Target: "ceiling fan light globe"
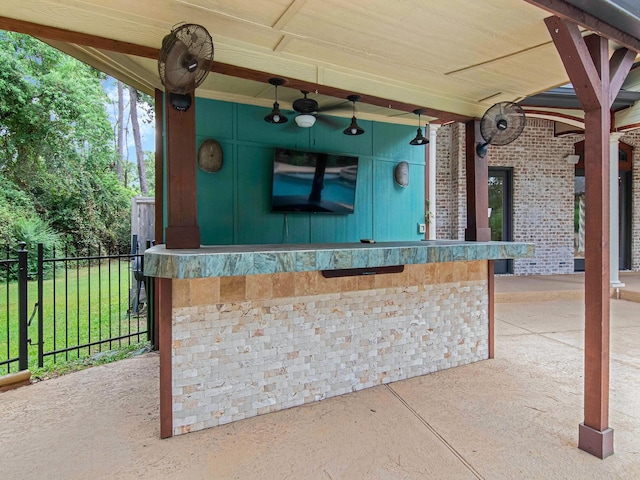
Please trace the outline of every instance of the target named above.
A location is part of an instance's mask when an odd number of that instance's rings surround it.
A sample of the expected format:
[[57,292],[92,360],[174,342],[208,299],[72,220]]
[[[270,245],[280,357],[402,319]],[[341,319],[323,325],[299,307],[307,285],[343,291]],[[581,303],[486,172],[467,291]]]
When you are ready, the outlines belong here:
[[295,117],[295,121],[298,126],[302,128],[308,128],[312,127],[315,123],[317,118],[313,115],[309,114],[300,114]]

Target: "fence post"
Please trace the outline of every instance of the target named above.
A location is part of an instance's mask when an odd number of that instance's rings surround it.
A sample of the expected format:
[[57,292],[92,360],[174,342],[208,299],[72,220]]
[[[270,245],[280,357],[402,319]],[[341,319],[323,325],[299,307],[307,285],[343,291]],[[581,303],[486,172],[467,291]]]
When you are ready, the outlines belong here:
[[27,295],[28,267],[27,258],[28,254],[25,241],[19,243],[20,249],[18,252],[18,294],[19,316],[19,356],[18,360],[19,370],[28,370],[28,315],[27,310],[28,300]]
[[[38,244],[38,268],[37,272],[38,278],[38,291],[37,295],[38,315],[38,367],[43,368],[44,348],[44,336],[43,332],[44,328],[43,323],[43,303],[44,269],[44,245],[41,243]],[[54,283],[55,281],[55,263],[54,265]]]

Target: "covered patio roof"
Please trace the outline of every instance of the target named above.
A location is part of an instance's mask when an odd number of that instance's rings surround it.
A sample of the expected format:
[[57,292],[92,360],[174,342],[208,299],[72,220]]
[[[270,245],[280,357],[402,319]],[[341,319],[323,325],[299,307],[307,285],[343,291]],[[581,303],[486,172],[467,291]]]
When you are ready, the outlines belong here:
[[[0,3],[0,28],[31,34],[122,80],[162,99],[156,61],[163,37],[179,22],[199,23],[213,36],[216,50],[213,72],[196,92],[197,96],[268,106],[274,101],[268,79],[275,75],[287,80],[278,98],[284,106],[299,96],[298,89],[310,90],[320,104],[360,93],[359,118],[414,123],[413,109],[426,108],[425,120],[437,123],[466,122],[465,141],[467,196],[466,241],[488,241],[487,198],[487,160],[477,154],[477,119],[494,102],[519,100],[568,83],[570,75],[585,113],[586,202],[588,207],[585,291],[585,422],[580,425],[579,447],[601,458],[613,454],[613,430],[608,427],[609,339],[609,176],[609,153],[611,105],[640,49],[640,13],[627,0],[488,0],[474,3],[467,0],[396,1],[380,0],[273,0],[265,3],[246,0],[27,0]],[[167,108],[167,223],[165,242],[168,249],[199,248],[200,240],[196,217],[195,168],[195,109],[183,116]],[[171,325],[170,279],[163,279],[158,288],[162,325]],[[626,128],[640,125],[639,110],[625,109]],[[164,416],[170,409],[169,382],[163,382]],[[170,352],[170,334],[164,336],[164,351]],[[164,364],[171,363],[170,355],[165,353]],[[493,318],[491,297],[488,317]]]
[[[157,54],[163,38],[178,22],[199,23],[209,30],[215,43],[215,71],[197,91],[197,96],[267,106],[273,102],[273,90],[266,80],[275,75],[288,80],[278,97],[286,109],[303,88],[312,91],[321,106],[353,93],[362,95],[359,117],[413,125],[416,117],[406,114],[419,107],[428,108],[426,120],[445,122],[479,117],[492,104],[501,101],[517,101],[567,83],[568,77],[543,21],[551,12],[581,17],[583,26],[614,39],[613,48],[624,46],[640,51],[640,40],[634,35],[640,22],[635,8],[623,1],[560,2],[555,0],[509,0],[474,2],[463,0],[391,2],[385,0],[345,2],[334,0],[213,1],[203,0],[88,0],[31,0],[18,2],[3,2],[0,6],[0,28],[29,33],[149,94],[161,86],[157,71]],[[348,107],[343,115],[351,116]]]

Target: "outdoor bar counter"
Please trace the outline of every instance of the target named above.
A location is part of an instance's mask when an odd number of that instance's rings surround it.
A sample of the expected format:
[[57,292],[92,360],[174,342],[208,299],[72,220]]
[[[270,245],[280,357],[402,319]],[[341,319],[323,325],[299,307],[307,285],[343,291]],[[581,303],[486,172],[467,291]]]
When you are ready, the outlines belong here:
[[439,241],[279,245],[210,246],[192,250],[166,250],[162,244],[145,251],[144,275],[157,278],[160,357],[160,412],[162,437],[194,431],[484,359],[492,356],[493,326],[493,260],[532,257],[535,249],[531,243]]

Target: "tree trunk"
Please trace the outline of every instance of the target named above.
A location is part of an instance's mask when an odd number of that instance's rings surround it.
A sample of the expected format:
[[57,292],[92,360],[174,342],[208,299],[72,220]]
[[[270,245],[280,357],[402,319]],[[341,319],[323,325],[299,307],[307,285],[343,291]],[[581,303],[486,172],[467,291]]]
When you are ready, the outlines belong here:
[[131,120],[137,159],[138,171],[141,192],[144,196],[148,194],[148,190],[144,160],[144,155],[142,147],[137,111],[138,97],[138,93],[136,89],[130,86],[129,85],[130,107],[130,116]]
[[117,158],[115,168],[119,180],[123,182],[123,172],[124,150],[124,103],[123,84],[121,81],[117,81],[118,108],[117,129]]

